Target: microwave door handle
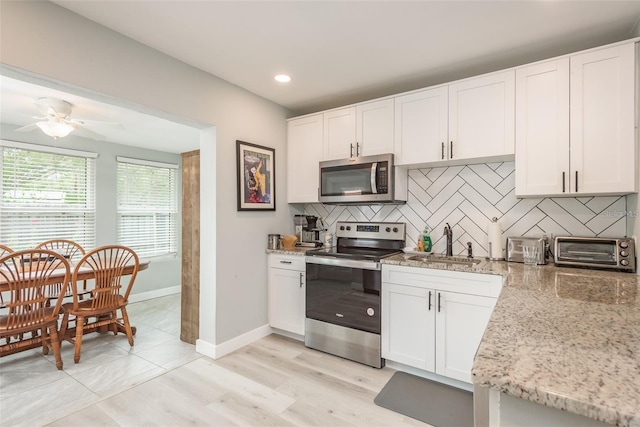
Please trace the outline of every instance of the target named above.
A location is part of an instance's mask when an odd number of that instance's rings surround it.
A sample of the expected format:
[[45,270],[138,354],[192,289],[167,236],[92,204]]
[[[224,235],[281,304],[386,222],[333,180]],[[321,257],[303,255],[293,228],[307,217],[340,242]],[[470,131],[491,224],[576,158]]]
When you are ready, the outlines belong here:
[[378,193],[376,184],[377,182],[377,162],[373,162],[371,168],[371,184],[372,194],[376,194]]

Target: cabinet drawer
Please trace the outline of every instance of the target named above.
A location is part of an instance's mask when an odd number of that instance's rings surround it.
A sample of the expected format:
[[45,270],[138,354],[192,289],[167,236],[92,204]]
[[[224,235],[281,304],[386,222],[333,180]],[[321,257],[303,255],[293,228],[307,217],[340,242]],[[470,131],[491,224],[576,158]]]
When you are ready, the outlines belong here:
[[473,295],[492,297],[497,297],[502,289],[503,280],[502,276],[486,274],[443,270],[415,267],[388,265],[382,265],[382,281],[386,283],[392,283],[423,288],[455,292]]
[[305,257],[303,256],[280,255],[276,254],[270,254],[269,257],[269,267],[273,268],[277,268],[293,270],[300,271],[305,271]]

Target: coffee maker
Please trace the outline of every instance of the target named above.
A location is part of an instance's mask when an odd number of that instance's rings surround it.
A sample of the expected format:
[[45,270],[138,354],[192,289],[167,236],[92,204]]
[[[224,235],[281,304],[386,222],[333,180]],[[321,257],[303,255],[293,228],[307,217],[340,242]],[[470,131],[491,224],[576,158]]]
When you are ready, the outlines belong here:
[[295,246],[308,247],[318,247],[323,245],[323,242],[320,233],[326,231],[326,230],[318,225],[318,217],[311,215],[295,215],[294,219],[295,231],[298,241]]

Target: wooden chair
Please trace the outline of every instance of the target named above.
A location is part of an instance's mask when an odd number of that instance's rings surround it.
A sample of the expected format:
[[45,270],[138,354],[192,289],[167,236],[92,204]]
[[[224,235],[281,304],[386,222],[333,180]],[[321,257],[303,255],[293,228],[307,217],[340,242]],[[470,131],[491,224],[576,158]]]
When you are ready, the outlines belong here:
[[[126,333],[130,346],[134,345],[133,335],[126,309],[126,305],[139,268],[139,260],[137,254],[128,247],[116,245],[110,245],[97,248],[87,253],[78,263],[73,272],[71,282],[73,289],[73,303],[67,303],[63,304],[64,315],[62,320],[60,337],[75,344],[74,362],[78,363],[80,358],[83,334],[95,331],[104,327],[113,331],[115,336],[122,329]],[[91,269],[95,277],[95,281],[90,298],[80,301],[77,294],[77,278],[80,270],[85,271]],[[123,285],[122,280],[125,267],[132,267],[132,271],[128,278],[128,283]],[[69,328],[69,322],[75,319],[75,332]],[[117,310],[121,311],[121,318],[117,318]]]
[[[59,239],[54,239],[43,242],[36,246],[36,249],[47,249],[62,254],[74,266],[86,253],[85,249],[79,244],[71,240]],[[57,299],[61,288],[61,283],[49,285],[48,294],[50,301]],[[85,299],[83,298],[91,292],[87,290],[87,281],[84,281],[82,290],[79,290],[78,294],[80,299]],[[67,287],[67,293],[63,296],[68,297],[72,297],[71,286]]]
[[[0,245],[0,258],[4,257],[7,254],[14,252],[13,249],[10,248],[4,245]],[[3,309],[7,307],[4,303],[4,296],[2,291],[0,291],[0,309]]]
[[49,306],[46,290],[53,274],[62,274],[62,290],[66,291],[65,287],[69,284],[70,266],[67,260],[61,255],[52,251],[41,249],[30,249],[9,253],[0,259],[0,287],[7,290],[9,297],[6,303],[6,314],[0,315],[0,338],[5,338],[5,343],[0,346],[0,357],[35,347],[42,343],[43,354],[48,354],[50,345],[53,350],[57,367],[60,371],[63,366],[60,353],[60,342],[57,327],[63,296],[62,292],[55,303]]

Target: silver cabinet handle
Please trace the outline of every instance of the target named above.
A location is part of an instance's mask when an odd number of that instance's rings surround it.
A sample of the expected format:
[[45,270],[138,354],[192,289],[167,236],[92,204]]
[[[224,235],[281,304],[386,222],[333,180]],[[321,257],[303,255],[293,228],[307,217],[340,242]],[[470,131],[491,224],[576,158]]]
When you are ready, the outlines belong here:
[[438,312],[442,311],[441,310],[441,293],[438,293]]
[[445,151],[445,146],[444,142],[442,142],[441,149],[441,159],[444,160],[445,156],[445,154],[444,149]]
[[453,159],[453,141],[450,141],[450,159]]
[[350,157],[353,157],[353,145],[354,144],[350,143]]
[[575,174],[575,191],[577,194],[578,190],[578,172],[576,169]]
[[285,264],[292,264],[292,261],[290,261],[280,260],[280,263]]
[[299,287],[302,288],[303,284],[303,274],[301,271],[299,274]]
[[562,192],[565,193],[565,173],[563,170],[562,175]]
[[357,158],[360,154],[359,145],[359,143],[356,143],[356,156]]
[[432,298],[432,291],[429,291],[428,302],[428,311],[430,311],[432,307],[431,296]]

